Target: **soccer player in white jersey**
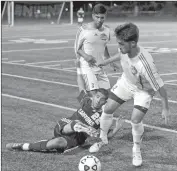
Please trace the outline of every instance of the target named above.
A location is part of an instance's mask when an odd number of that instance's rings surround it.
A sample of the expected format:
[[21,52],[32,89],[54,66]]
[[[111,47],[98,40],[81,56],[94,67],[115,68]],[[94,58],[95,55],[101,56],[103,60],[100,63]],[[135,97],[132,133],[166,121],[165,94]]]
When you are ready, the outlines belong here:
[[102,67],[98,67],[97,64],[103,62],[105,58],[110,58],[110,56],[108,52],[107,44],[110,40],[110,30],[107,26],[103,25],[104,22],[107,14],[107,10],[104,5],[100,4],[98,4],[94,6],[92,15],[93,21],[93,22],[83,25],[80,27],[76,36],[75,45],[75,51],[76,55],[79,60],[79,66],[77,66],[78,86],[79,84],[80,89],[85,89],[85,90],[94,94],[95,90],[100,88],[109,89],[110,89],[110,83],[108,78],[105,72]]
[[142,158],[140,148],[142,137],[144,130],[143,126],[142,121],[149,107],[154,94],[157,90],[161,96],[162,102],[162,115],[168,116],[169,112],[167,93],[164,87],[164,84],[158,73],[152,57],[150,53],[142,47],[137,44],[139,37],[139,31],[137,26],[131,23],[129,23],[116,27],[115,33],[120,49],[120,55],[116,57],[111,58],[105,61],[99,65],[103,66],[115,60],[120,60],[123,69],[123,73],[121,77],[117,82],[112,88],[109,97],[108,101],[105,106],[104,110],[100,119],[100,126],[101,130],[100,137],[102,141],[94,144],[90,149],[90,152],[98,152],[101,146],[108,143],[107,134],[113,119],[113,114],[118,107],[125,102],[133,98],[134,100],[134,106],[133,111],[131,116],[131,120],[133,140],[133,150],[132,148],[133,157],[132,164],[135,166],[142,166]]

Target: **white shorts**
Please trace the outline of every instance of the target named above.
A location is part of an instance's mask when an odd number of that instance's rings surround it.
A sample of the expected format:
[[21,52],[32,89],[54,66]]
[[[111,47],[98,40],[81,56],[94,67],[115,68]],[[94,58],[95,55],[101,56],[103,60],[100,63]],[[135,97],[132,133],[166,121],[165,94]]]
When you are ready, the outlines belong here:
[[82,68],[80,69],[85,83],[86,90],[89,91],[101,88],[108,89],[110,89],[110,83],[108,78],[105,72],[103,71],[105,70],[100,70],[99,72],[95,72],[90,68]]
[[78,23],[82,23],[83,22],[83,18],[79,17],[78,19]]
[[150,106],[150,104],[152,100],[152,96],[145,91],[140,89],[136,87],[134,87],[124,80],[125,79],[120,78],[114,86],[112,87],[111,92],[114,94],[120,99],[124,101],[127,101],[131,99],[134,99],[134,106],[140,106],[148,109]]

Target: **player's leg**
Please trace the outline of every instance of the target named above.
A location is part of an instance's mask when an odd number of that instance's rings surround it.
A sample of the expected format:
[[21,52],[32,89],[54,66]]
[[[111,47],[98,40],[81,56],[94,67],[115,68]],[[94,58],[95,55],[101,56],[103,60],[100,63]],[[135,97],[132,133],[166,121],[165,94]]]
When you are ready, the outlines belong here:
[[83,20],[83,18],[82,17],[78,17],[78,25],[81,26],[82,26]]
[[58,150],[60,149],[62,152],[67,146],[67,141],[62,137],[58,137],[48,140],[41,140],[36,142],[30,143],[10,143],[6,145],[6,147],[8,150],[12,150],[29,151],[36,151],[41,152],[45,151]]
[[110,90],[111,87],[110,82],[107,75],[106,74],[103,70],[101,71],[99,71],[101,72],[96,75],[98,82],[99,88],[103,88],[107,90]]
[[151,99],[152,101],[152,96],[147,93],[142,91],[142,92],[135,93],[134,100],[134,107],[131,118],[132,131],[133,141],[133,150],[132,148],[133,157],[132,164],[135,166],[141,166],[142,164],[142,160],[140,148],[141,148],[142,137],[144,132],[144,127],[142,121],[146,113],[147,112],[150,105]]
[[88,150],[92,153],[100,151],[99,150],[103,145],[108,143],[108,132],[112,124],[113,120],[113,114],[118,107],[126,101],[132,98],[132,93],[126,89],[125,90],[124,85],[122,81],[121,80],[117,80],[119,81],[112,87],[109,97],[108,101],[105,105],[104,110],[101,116],[100,121],[100,137],[102,141],[98,143],[96,143]]
[[100,119],[100,129],[101,127],[100,138],[101,138],[103,142],[108,143],[107,134],[112,124],[113,116],[113,114],[117,108],[123,104],[126,101],[132,98],[132,94],[133,95],[131,91],[125,88],[124,82],[121,78],[120,80],[118,80],[116,84],[112,87],[109,97],[108,101],[105,106],[104,110]]
[[97,89],[99,89],[98,81],[96,77],[91,68],[83,68],[81,69],[83,78],[85,84],[85,88],[89,95],[92,96],[95,94]]
[[79,92],[81,92],[81,91],[86,89],[85,86],[84,80],[83,79],[82,72],[80,66],[80,61],[78,57],[75,62],[76,67],[77,71],[77,81],[79,89]]

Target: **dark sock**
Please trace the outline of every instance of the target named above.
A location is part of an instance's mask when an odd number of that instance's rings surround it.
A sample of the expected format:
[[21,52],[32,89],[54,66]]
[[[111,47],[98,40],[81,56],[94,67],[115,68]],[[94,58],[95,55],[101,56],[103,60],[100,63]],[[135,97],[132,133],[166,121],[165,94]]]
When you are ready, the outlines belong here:
[[46,145],[48,144],[46,143],[50,140],[42,140],[34,143],[30,143],[29,148],[29,150],[34,151],[46,151],[47,149]]

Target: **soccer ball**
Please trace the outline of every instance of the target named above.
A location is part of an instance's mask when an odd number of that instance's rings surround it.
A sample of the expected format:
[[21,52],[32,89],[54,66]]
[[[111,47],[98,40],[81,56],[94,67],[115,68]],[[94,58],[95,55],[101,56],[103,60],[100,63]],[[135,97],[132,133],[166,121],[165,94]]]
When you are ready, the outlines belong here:
[[80,160],[78,168],[79,168],[79,171],[101,171],[101,165],[100,160],[96,157],[92,155],[88,155],[86,156],[85,156]]

